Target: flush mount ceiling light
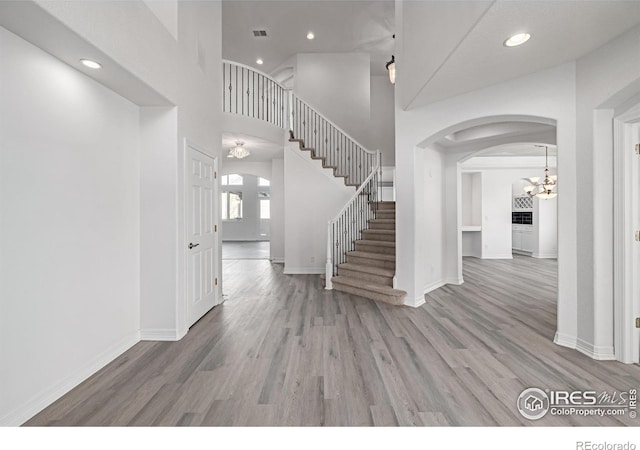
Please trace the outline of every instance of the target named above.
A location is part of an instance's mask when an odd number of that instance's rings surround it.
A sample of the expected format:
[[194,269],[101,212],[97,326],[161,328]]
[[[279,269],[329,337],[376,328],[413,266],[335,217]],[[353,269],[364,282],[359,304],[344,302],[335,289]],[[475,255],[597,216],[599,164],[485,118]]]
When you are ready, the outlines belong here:
[[308,32],[308,34],[306,36],[308,40],[313,40],[314,38],[315,37],[313,32]]
[[242,159],[250,155],[250,153],[244,146],[244,142],[240,141],[236,141],[236,146],[229,149],[228,157],[234,157],[232,158]]
[[529,40],[531,36],[527,33],[520,33],[509,37],[506,41],[505,39],[504,45],[508,47],[513,47],[518,46],[523,44]]
[[102,65],[99,63],[95,61],[87,59],[80,59],[81,63],[85,66],[94,69],[98,69],[102,68]]
[[525,187],[524,190],[530,197],[536,197],[547,200],[556,197],[557,193],[553,191],[557,183],[557,176],[550,176],[548,166],[548,146],[536,145],[536,147],[545,147],[545,162],[544,177],[542,181],[540,181],[540,177],[535,177],[524,179],[531,183],[530,185]]
[[256,63],[259,65],[261,65],[265,62],[260,58],[259,57],[256,61]]

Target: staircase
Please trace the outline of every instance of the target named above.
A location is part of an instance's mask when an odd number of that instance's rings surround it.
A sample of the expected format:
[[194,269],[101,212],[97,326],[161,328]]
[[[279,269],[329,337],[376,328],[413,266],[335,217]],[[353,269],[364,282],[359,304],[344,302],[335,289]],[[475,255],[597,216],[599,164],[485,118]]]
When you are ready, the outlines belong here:
[[[333,268],[327,270],[326,278],[331,280],[325,284],[327,288],[394,305],[403,305],[406,292],[392,288],[395,275],[395,202],[381,202],[373,201],[377,196],[377,177],[374,183],[365,184],[367,180],[361,184],[351,180],[349,174],[342,174],[339,167],[331,164],[312,147],[306,146],[304,140],[295,137],[293,131],[289,132],[289,141],[298,143],[301,150],[310,152],[311,159],[321,160],[323,168],[333,169],[334,176],[343,178],[346,186],[360,187],[356,193],[354,210],[368,208],[370,213],[367,220],[350,220],[362,223],[363,227],[356,231],[360,235],[345,244],[336,243],[341,255],[331,255],[336,252],[332,247],[329,251],[329,263]],[[344,233],[351,234],[353,230],[335,232],[330,225],[329,234],[340,235]],[[334,264],[335,259],[345,259],[346,262]],[[344,210],[339,216],[344,215]]]
[[361,239],[355,241],[355,250],[346,252],[346,263],[338,264],[338,275],[332,277],[332,284],[334,289],[374,300],[396,305],[403,305],[406,292],[392,288],[395,274],[395,202],[378,202],[370,205],[375,211],[376,218],[368,221],[368,228],[361,229]]
[[402,305],[406,293],[393,288],[395,273],[395,202],[381,202],[381,152],[368,150],[327,118],[271,77],[250,67],[231,61],[223,61],[223,77],[222,108],[223,112],[260,120],[289,131],[289,141],[298,143],[301,150],[309,151],[312,159],[321,160],[323,167],[332,169],[335,177],[343,178],[345,185],[356,187],[355,193],[334,219],[329,221],[327,231],[327,254],[325,268],[325,287],[395,305]]

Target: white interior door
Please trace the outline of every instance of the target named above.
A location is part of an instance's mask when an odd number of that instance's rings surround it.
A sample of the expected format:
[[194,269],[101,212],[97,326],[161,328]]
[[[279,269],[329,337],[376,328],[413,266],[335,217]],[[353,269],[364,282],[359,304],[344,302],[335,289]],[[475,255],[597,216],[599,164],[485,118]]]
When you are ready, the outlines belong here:
[[187,162],[186,167],[188,184],[187,215],[187,236],[186,249],[188,261],[187,266],[188,302],[188,326],[192,325],[218,303],[217,286],[218,282],[216,204],[217,200],[215,175],[216,169],[216,160],[188,146]]

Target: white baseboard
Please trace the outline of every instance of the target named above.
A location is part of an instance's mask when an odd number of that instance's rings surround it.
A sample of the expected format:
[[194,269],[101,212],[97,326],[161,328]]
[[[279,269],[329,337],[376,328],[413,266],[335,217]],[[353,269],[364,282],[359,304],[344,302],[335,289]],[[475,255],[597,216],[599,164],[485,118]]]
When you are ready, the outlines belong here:
[[447,284],[445,280],[439,280],[437,281],[424,286],[423,289],[423,295],[425,295],[430,292],[435,290]]
[[513,259],[513,256],[510,252],[509,254],[501,255],[482,256],[481,260],[482,259],[492,260],[495,259]]
[[416,308],[426,303],[426,301],[424,297],[424,295],[417,297],[412,303],[408,303],[405,299],[405,306],[408,306]]
[[181,339],[186,333],[181,333],[175,329],[142,329],[140,332],[140,340],[145,341],[177,341]]
[[140,341],[140,333],[136,330],[120,340],[99,354],[83,367],[78,370],[74,370],[71,375],[34,395],[21,406],[8,413],[0,418],[0,426],[19,426],[31,418],[74,388],[111,362],[127,350]]
[[595,346],[590,343],[578,338],[576,341],[576,350],[596,360],[615,360],[615,355],[614,351],[613,346]]
[[286,274],[296,275],[297,274],[312,274],[317,275],[325,273],[325,267],[289,267],[285,266],[283,273]]
[[547,254],[543,253],[534,253],[533,252],[532,257],[542,259],[557,259],[557,253],[549,253]]
[[561,346],[573,349],[576,349],[576,341],[577,341],[576,337],[571,336],[556,332],[554,339],[554,343]]
[[445,284],[458,285],[462,285],[464,282],[463,278],[461,277],[459,278],[445,278],[444,283]]
[[285,260],[284,261],[284,257],[275,257],[271,259],[272,264],[273,263],[280,264],[284,264]]

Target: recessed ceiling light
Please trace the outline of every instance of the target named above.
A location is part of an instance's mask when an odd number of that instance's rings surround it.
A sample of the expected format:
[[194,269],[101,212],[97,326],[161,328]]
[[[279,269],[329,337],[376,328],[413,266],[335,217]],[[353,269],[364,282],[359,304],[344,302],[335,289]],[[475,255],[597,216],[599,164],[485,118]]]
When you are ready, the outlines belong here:
[[307,36],[306,36],[308,40],[313,40],[315,36],[314,36],[313,32],[308,32]]
[[87,59],[80,59],[81,63],[87,67],[94,69],[98,69],[102,68],[102,65],[99,63],[95,61]]
[[259,57],[256,61],[256,63],[259,65],[261,65],[265,62],[260,58]]
[[518,46],[523,44],[529,40],[531,36],[527,33],[521,33],[514,35],[507,39],[504,43],[505,46],[509,47],[513,47]]

